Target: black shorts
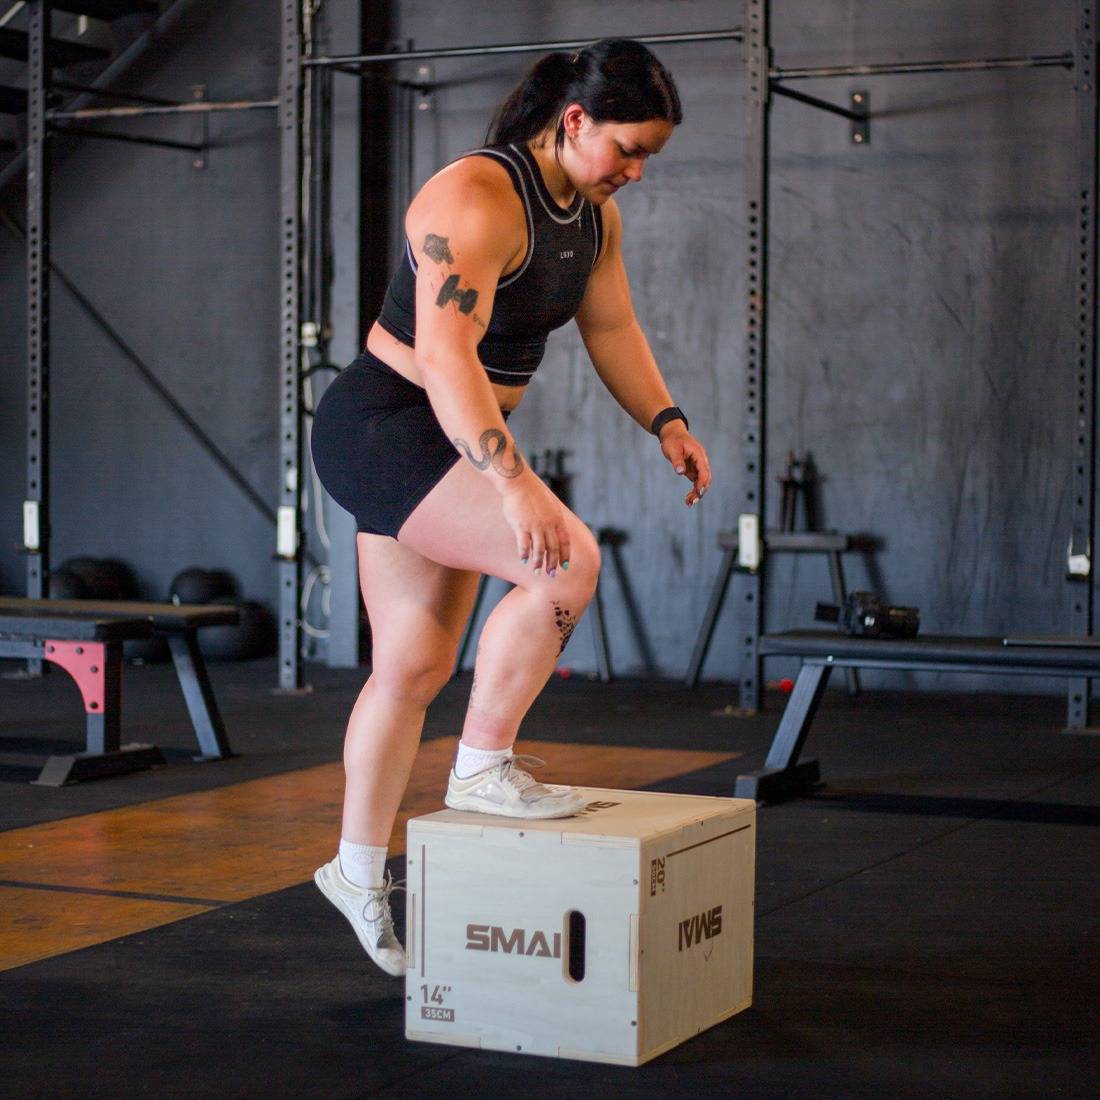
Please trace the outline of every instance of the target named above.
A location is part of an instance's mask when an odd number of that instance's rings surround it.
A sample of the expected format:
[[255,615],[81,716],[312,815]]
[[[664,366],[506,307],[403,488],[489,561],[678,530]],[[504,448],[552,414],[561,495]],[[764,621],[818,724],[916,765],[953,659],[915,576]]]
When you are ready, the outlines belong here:
[[313,422],[311,447],[314,464],[323,486],[333,499],[354,516],[358,531],[395,537],[408,516],[460,458],[435,416],[424,390],[400,375],[366,349],[329,386],[318,405]]

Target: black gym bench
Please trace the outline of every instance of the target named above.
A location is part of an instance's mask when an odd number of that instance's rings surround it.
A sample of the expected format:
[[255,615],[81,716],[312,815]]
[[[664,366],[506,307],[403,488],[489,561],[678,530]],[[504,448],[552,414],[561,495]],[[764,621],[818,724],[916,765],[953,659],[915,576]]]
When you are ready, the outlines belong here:
[[46,660],[67,671],[80,689],[86,712],[86,749],[80,754],[51,756],[34,783],[52,786],[125,773],[165,763],[159,748],[149,745],[120,745],[123,642],[159,634],[166,639],[201,751],[196,760],[222,759],[233,756],[197,640],[197,630],[208,626],[237,624],[240,612],[233,606],[82,600],[69,601],[0,597],[0,657]]
[[799,756],[833,668],[866,668],[890,670],[999,673],[1086,679],[1100,677],[1100,638],[1022,638],[947,636],[921,636],[903,639],[852,637],[831,631],[796,630],[760,636],[759,656],[784,656],[801,658],[801,668],[762,769],[737,777],[735,795],[771,803],[806,794],[821,783],[818,760],[799,761]]

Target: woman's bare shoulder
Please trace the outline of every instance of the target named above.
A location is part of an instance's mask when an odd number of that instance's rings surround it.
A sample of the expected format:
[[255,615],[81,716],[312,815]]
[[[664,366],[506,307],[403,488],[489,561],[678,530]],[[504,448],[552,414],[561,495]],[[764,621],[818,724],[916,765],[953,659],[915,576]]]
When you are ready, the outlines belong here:
[[487,205],[496,216],[513,211],[518,213],[522,223],[522,206],[507,170],[499,161],[487,156],[469,155],[453,162],[434,174],[422,187],[414,200],[413,205],[433,205],[437,202],[461,201],[476,206]]
[[448,233],[458,234],[471,244],[478,240],[493,254],[506,261],[525,245],[526,225],[522,204],[504,167],[488,156],[468,156],[452,163],[433,175],[420,189],[409,208],[406,218],[406,228],[410,241],[415,243],[424,233],[443,234],[437,226],[443,225]]

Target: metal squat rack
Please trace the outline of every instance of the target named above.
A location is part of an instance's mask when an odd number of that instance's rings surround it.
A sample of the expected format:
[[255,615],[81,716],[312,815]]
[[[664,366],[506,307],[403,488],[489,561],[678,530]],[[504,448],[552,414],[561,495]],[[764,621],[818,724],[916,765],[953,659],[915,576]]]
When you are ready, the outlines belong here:
[[[542,52],[583,46],[585,41],[536,42],[323,57],[302,51],[316,6],[301,0],[281,0],[281,43],[278,96],[271,100],[175,103],[97,88],[84,91],[134,101],[134,106],[49,109],[50,91],[67,85],[51,79],[49,28],[51,8],[50,0],[28,0],[27,259],[28,341],[27,390],[27,477],[23,513],[24,548],[27,555],[26,592],[30,598],[44,598],[50,566],[49,455],[49,311],[50,236],[48,192],[50,131],[63,131],[96,138],[138,142],[193,152],[196,167],[203,166],[206,147],[205,123],[201,142],[185,143],[80,128],[82,122],[104,119],[195,115],[204,120],[217,111],[276,110],[280,144],[280,390],[278,503],[273,511],[146,366],[61,272],[54,270],[99,325],[251,501],[275,526],[279,597],[279,688],[290,692],[302,688],[300,615],[303,559],[310,556],[303,540],[302,351],[326,340],[327,324],[310,313],[324,312],[323,265],[315,220],[303,220],[302,195],[306,140],[319,165],[324,144],[323,112],[307,120],[316,81],[335,71],[363,78],[372,66],[412,60]],[[739,30],[645,36],[640,40],[654,44],[741,39]],[[41,671],[41,661],[29,663],[31,673]]]
[[[849,119],[851,143],[864,146],[870,139],[870,93],[863,89],[850,92],[850,103],[844,107],[784,86],[786,81],[834,77],[870,78],[900,74],[1055,68],[1073,70],[1078,132],[1078,186],[1073,197],[1078,217],[1079,273],[1073,289],[1077,310],[1077,326],[1072,525],[1067,572],[1076,583],[1069,625],[1074,636],[1092,635],[1094,626],[1094,599],[1090,553],[1095,537],[1095,455],[1097,192],[1097,109],[1095,0],[1077,0],[1075,49],[1064,54],[820,67],[786,68],[774,64],[769,19],[769,0],[745,0],[745,38],[747,134],[745,214],[747,226],[747,314],[743,403],[740,530],[755,532],[756,543],[747,548],[742,536],[741,554],[755,563],[739,575],[737,605],[741,640],[740,701],[743,712],[754,712],[760,709],[763,683],[759,640],[763,630],[765,567],[758,540],[764,529],[766,470],[765,414],[767,389],[769,116],[773,95],[780,95]],[[1088,727],[1089,681],[1077,678],[1068,688],[1068,729]]]
[[[297,0],[283,0],[283,42],[280,90],[282,229],[283,234],[282,413],[283,478],[280,505],[280,685],[289,689],[299,685],[297,624],[298,592],[301,582],[299,559],[284,556],[282,550],[297,547],[301,521],[297,490],[300,450],[300,337],[312,347],[323,345],[330,328],[324,315],[327,305],[323,285],[323,247],[318,238],[323,230],[320,218],[303,219],[300,202],[304,158],[313,164],[323,164],[326,139],[326,115],[316,110],[306,120],[303,103],[315,105],[329,98],[320,82],[337,73],[360,79],[372,76],[378,66],[452,58],[548,52],[584,47],[588,39],[400,50],[321,57],[302,50],[306,16]],[[637,40],[651,45],[742,40],[742,31],[736,29],[639,36]],[[326,207],[325,195],[314,193],[315,210]],[[420,80],[411,85],[426,93],[434,87]]]
[[[59,132],[83,137],[156,146],[189,152],[196,168],[204,167],[208,141],[208,120],[213,113],[277,109],[278,99],[206,102],[202,89],[195,89],[191,101],[177,102],[97,86],[88,87],[54,79],[52,71],[73,48],[49,36],[52,4],[47,0],[28,0],[27,69],[26,226],[24,231],[7,214],[1,216],[9,231],[25,238],[27,291],[26,490],[23,506],[23,543],[26,554],[26,595],[37,600],[46,597],[50,565],[50,471],[49,467],[50,391],[49,348],[51,274],[69,290],[92,319],[251,502],[275,524],[276,513],[105,318],[50,259],[50,137]],[[183,142],[87,128],[81,125],[93,120],[192,115],[199,121],[200,136],[197,142]],[[76,103],[95,97],[132,101],[128,106],[51,108],[51,93],[56,89],[82,92]],[[178,11],[169,7],[146,33],[116,60],[119,66],[132,61],[152,38],[172,28]],[[127,4],[87,4],[89,12],[106,18],[123,12]],[[40,674],[42,661],[30,660],[27,671]],[[117,66],[113,63],[99,79],[108,81]],[[81,5],[68,0],[66,10],[77,10]]]
[[[60,123],[112,118],[276,109],[280,138],[280,227],[281,235],[279,499],[275,514],[192,423],[192,430],[275,524],[279,588],[279,687],[288,691],[302,687],[300,606],[303,556],[302,461],[302,348],[314,345],[325,324],[307,315],[306,303],[322,302],[313,226],[303,224],[301,196],[304,153],[303,100],[326,71],[363,78],[372,66],[434,59],[529,53],[582,47],[585,39],[317,57],[303,52],[303,31],[313,7],[298,0],[281,0],[281,49],[278,99],[228,102],[150,103],[125,107],[53,111],[46,106],[50,85],[47,45],[50,6],[47,0],[29,0],[27,220],[28,357],[27,416],[27,490],[23,513],[28,597],[42,598],[49,565],[48,366],[49,304],[48,129]],[[638,37],[647,44],[741,41],[746,69],[747,145],[745,199],[747,300],[740,512],[750,530],[764,530],[765,436],[768,294],[767,282],[769,118],[773,93],[849,119],[853,144],[870,141],[870,93],[855,90],[844,107],[784,86],[785,81],[827,77],[873,77],[901,74],[1054,67],[1073,70],[1078,122],[1079,176],[1076,198],[1079,225],[1078,322],[1072,528],[1069,559],[1071,576],[1080,581],[1071,611],[1071,631],[1091,635],[1095,619],[1090,556],[1096,524],[1094,415],[1096,378],[1097,118],[1094,0],[1078,0],[1076,45],[1072,52],[1054,55],[784,69],[772,63],[768,0],[744,0],[744,28]],[[759,640],[762,630],[765,563],[740,574],[741,702],[745,710],[759,709],[762,686]],[[1069,690],[1069,728],[1087,726],[1088,682],[1073,681]],[[324,140],[321,128],[308,128],[311,152]],[[180,142],[141,141],[179,148]],[[201,155],[203,144],[185,147]],[[94,132],[96,137],[128,137]]]

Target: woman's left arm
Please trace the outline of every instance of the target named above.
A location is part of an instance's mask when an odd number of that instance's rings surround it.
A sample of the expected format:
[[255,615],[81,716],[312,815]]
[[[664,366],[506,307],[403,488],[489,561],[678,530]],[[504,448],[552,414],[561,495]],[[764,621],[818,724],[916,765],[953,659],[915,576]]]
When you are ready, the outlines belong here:
[[[622,224],[617,205],[611,198],[602,207],[605,244],[589,278],[586,292],[576,318],[581,335],[598,375],[617,402],[647,431],[658,413],[674,404],[645,336],[635,316],[621,250]],[[690,433],[684,421],[677,418],[666,423],[658,434],[662,451],[676,472],[692,481],[692,488],[684,500],[689,507],[704,495],[712,477],[705,449]]]

